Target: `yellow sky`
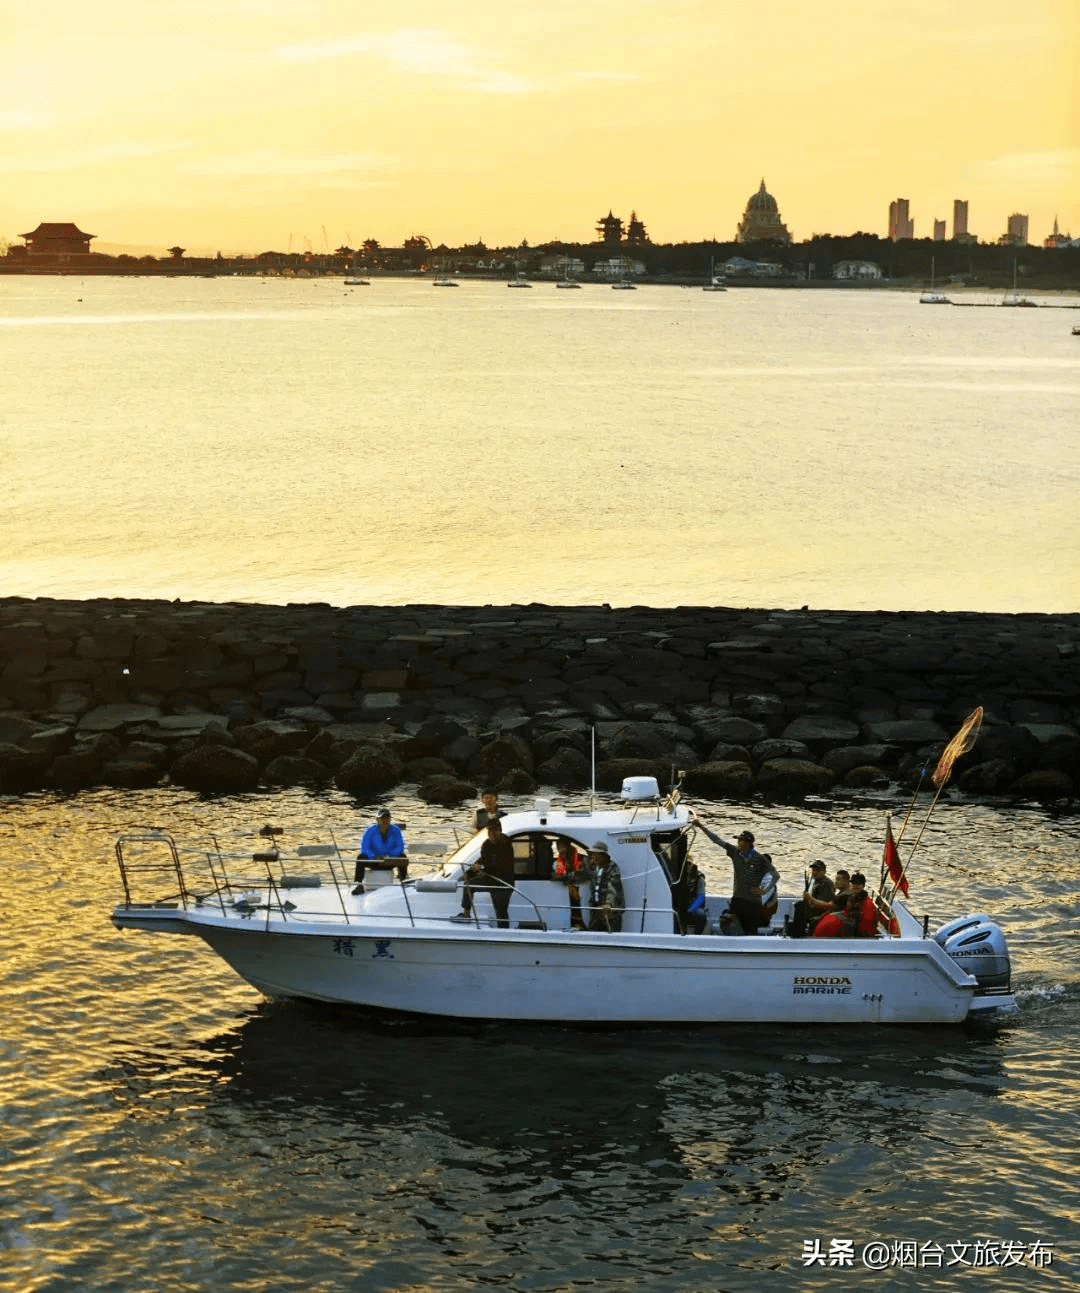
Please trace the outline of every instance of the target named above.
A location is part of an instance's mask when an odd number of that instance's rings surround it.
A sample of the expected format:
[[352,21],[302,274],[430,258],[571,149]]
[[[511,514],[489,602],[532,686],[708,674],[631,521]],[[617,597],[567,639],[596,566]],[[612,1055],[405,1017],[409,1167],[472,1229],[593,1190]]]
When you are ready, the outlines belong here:
[[998,237],[1011,211],[1029,213],[1031,242],[1042,242],[1054,220],[1080,238],[1080,7],[1075,0],[584,0],[545,0],[531,7],[498,0],[101,0],[100,4],[7,0],[0,44],[0,237],[13,241],[42,221],[71,220],[98,237],[94,248],[162,250],[176,242],[195,252],[327,249],[372,237],[389,246],[416,232],[451,245],[482,238],[491,246],[556,238],[585,242],[609,208],[626,219],[635,208],[655,242],[733,238],[743,207],[763,176],[796,240],[818,233],[886,232],[889,200],[909,197],[917,236],[930,236],[934,217],[951,219],[953,198],[970,200],[970,229],[985,241]]

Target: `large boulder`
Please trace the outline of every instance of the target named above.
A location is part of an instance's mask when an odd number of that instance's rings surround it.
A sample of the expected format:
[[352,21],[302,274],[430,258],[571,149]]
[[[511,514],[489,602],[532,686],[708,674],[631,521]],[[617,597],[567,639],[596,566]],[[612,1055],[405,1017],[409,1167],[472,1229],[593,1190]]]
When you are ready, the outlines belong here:
[[512,733],[506,733],[483,745],[469,762],[469,771],[481,781],[495,782],[513,769],[521,768],[531,773],[534,766],[533,756],[530,747],[522,738]]
[[473,797],[476,791],[472,783],[463,780],[451,773],[439,773],[426,778],[419,784],[417,792],[419,797],[427,802],[447,806],[453,806]]
[[30,751],[14,744],[6,743],[0,745],[0,793],[21,793],[28,790],[40,788],[46,783],[49,761],[47,755]]
[[707,798],[741,798],[749,795],[753,787],[754,775],[748,761],[740,759],[713,760],[690,767],[687,771],[685,786],[688,793]]
[[940,724],[932,720],[919,718],[906,718],[902,719],[868,722],[865,726],[865,734],[874,743],[899,745],[907,748],[935,743],[940,743],[943,748],[951,736]]
[[565,746],[555,750],[536,769],[537,780],[542,784],[548,784],[562,788],[570,788],[581,789],[590,783],[590,763],[588,758],[576,748]]
[[122,749],[120,741],[110,734],[103,733],[94,737],[77,740],[71,749],[53,759],[48,776],[49,784],[63,790],[79,790],[96,784],[100,770],[110,760],[118,755]]
[[801,741],[788,738],[770,738],[756,744],[751,752],[755,763],[759,765],[773,759],[784,758],[791,758],[808,760],[810,756],[807,746]]
[[965,794],[982,795],[986,794],[993,795],[1005,793],[1017,777],[1017,771],[1015,766],[1009,759],[993,758],[963,770],[956,776],[956,784]]
[[890,783],[889,775],[885,770],[875,764],[863,764],[851,768],[843,775],[843,784],[853,788],[873,788],[882,789],[887,787]]
[[440,715],[423,723],[416,732],[405,740],[402,745],[402,755],[408,760],[441,755],[448,745],[459,738],[467,735],[467,729],[463,724],[451,717]]
[[849,744],[859,736],[859,725],[848,719],[828,714],[804,714],[787,725],[782,734],[784,739],[799,742],[817,749]]
[[663,794],[670,776],[671,769],[669,761],[657,761],[634,758],[632,759],[612,759],[599,761],[596,771],[596,784],[598,789],[606,791],[617,791],[621,790],[624,779],[633,776],[652,776],[657,780],[658,786]]
[[892,761],[892,752],[887,745],[842,746],[827,751],[822,757],[821,761],[823,765],[842,777],[852,770],[866,765],[883,766]]
[[749,747],[768,738],[771,734],[765,724],[738,715],[728,715],[711,725],[710,735],[719,743],[726,743]]
[[162,780],[163,772],[162,764],[160,759],[128,749],[106,762],[99,772],[97,779],[102,785],[129,789],[151,788]]
[[301,785],[320,785],[330,781],[333,776],[332,771],[323,764],[302,754],[281,754],[269,762],[263,770],[263,779],[267,784],[284,786]]
[[368,741],[359,745],[337,771],[335,782],[341,790],[362,796],[367,792],[389,789],[403,779],[405,766],[396,749],[387,743]]
[[1071,778],[1064,772],[1058,769],[1037,769],[1023,775],[1010,788],[1010,793],[1020,797],[1046,803],[1073,800],[1076,795],[1076,788]]
[[832,772],[821,766],[805,760],[786,758],[767,760],[758,771],[757,787],[766,797],[782,800],[799,800],[809,795],[825,791],[832,785],[834,778]]
[[628,758],[661,759],[670,756],[677,738],[671,730],[650,722],[631,721],[599,725],[600,747],[605,758],[612,759]]
[[198,746],[175,761],[169,771],[170,781],[195,791],[234,793],[255,789],[259,780],[259,763],[253,756],[240,749],[228,745],[209,744]]
[[497,791],[518,795],[530,794],[536,789],[536,781],[532,773],[522,768],[514,768],[509,770],[497,779],[496,787]]
[[261,764],[267,764],[279,756],[300,753],[310,741],[310,731],[308,726],[302,722],[293,720],[266,720],[233,729],[232,735],[238,748],[251,755]]

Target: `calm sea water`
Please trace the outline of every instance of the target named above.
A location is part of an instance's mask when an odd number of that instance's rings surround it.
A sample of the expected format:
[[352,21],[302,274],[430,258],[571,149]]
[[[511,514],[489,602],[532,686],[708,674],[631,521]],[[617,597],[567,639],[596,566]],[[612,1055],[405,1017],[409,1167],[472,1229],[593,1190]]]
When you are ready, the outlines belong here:
[[1073,611],[1080,607],[1077,553],[1080,534],[1080,341],[1069,333],[1080,311],[921,307],[915,294],[883,291],[732,290],[722,295],[672,287],[507,290],[502,282],[465,282],[450,292],[425,281],[381,280],[350,290],[338,281],[0,277],[0,595],[147,596],[274,602],[723,604],[779,607]]
[[[0,1046],[0,1288],[20,1293],[185,1293],[210,1289],[321,1293],[502,1288],[517,1293],[796,1289],[921,1289],[1060,1290],[1076,1288],[1076,1123],[1080,1108],[1080,943],[1076,938],[1079,822],[1035,809],[1000,810],[953,801],[938,807],[913,870],[912,908],[936,922],[973,909],[994,913],[1010,937],[1021,1018],[1010,1030],[985,1036],[959,1029],[721,1028],[614,1032],[379,1024],[356,1013],[265,1003],[197,941],[115,932],[107,914],[121,893],[111,854],[114,834],[141,824],[171,825],[181,835],[278,823],[366,824],[368,809],[337,793],[202,799],[182,791],[35,796],[3,803],[0,837],[6,905],[0,978],[5,1006]],[[836,803],[755,811],[754,824],[793,888],[811,856],[864,864],[880,856],[881,812],[875,805]],[[404,792],[394,804],[413,838],[449,838],[453,818]],[[727,829],[731,810],[704,802],[697,811]],[[726,863],[702,857],[714,882],[727,884]],[[831,1267],[803,1265],[814,1239]]]

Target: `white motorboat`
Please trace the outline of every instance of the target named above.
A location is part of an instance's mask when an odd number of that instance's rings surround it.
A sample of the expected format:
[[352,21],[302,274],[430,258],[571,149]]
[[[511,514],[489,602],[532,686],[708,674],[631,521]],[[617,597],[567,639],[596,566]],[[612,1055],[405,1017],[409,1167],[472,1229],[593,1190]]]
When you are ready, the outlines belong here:
[[528,280],[526,276],[523,272],[519,272],[513,280],[508,281],[507,286],[511,288],[516,288],[531,289],[533,285]]
[[[737,1022],[955,1024],[975,1018],[999,1020],[1015,1012],[1005,936],[985,914],[966,916],[932,933],[902,902],[877,899],[883,923],[874,938],[790,937],[793,897],[781,898],[768,926],[753,934],[730,934],[726,896],[706,895],[704,933],[683,933],[676,897],[689,848],[699,833],[696,816],[682,804],[678,789],[663,797],[652,777],[627,778],[619,805],[562,810],[543,800],[501,819],[516,859],[508,927],[499,928],[488,892],[475,891],[469,920],[459,917],[466,872],[479,857],[486,831],[465,841],[438,869],[399,882],[392,871],[368,871],[360,893],[352,886],[352,846],[337,838],[291,847],[275,827],[263,827],[258,844],[233,853],[214,840],[185,847],[160,830],[124,835],[115,844],[125,898],[111,913],[117,928],[199,936],[239,975],[268,997],[299,998],[423,1016],[611,1025]],[[604,843],[621,871],[625,902],[619,930],[574,928],[567,885],[550,877],[558,840],[568,839],[583,858],[596,843]],[[580,909],[589,924],[588,881],[580,887]]]

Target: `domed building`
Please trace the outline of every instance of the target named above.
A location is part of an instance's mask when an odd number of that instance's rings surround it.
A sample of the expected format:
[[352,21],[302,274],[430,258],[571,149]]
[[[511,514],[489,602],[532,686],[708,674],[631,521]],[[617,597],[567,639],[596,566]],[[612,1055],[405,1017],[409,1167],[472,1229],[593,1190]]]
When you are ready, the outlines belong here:
[[737,232],[737,242],[750,243],[760,241],[770,241],[790,244],[792,240],[791,235],[781,220],[776,199],[766,190],[763,178],[759,190],[750,197]]

